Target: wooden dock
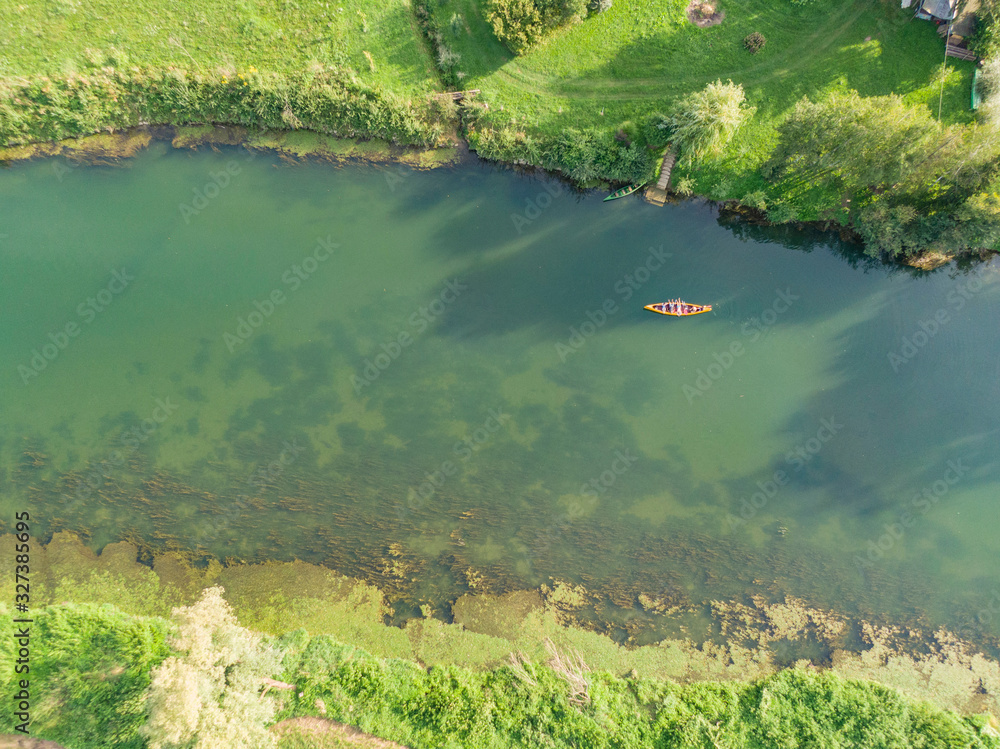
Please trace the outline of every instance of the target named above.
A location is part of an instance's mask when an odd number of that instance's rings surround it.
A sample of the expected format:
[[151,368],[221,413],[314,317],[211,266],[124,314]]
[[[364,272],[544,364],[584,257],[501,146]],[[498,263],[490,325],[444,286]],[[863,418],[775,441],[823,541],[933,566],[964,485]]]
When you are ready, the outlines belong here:
[[951,44],[947,44],[946,49],[946,56],[954,57],[960,59],[974,61],[978,59],[976,55],[964,48]]
[[451,98],[455,101],[459,101],[467,97],[471,98],[471,97],[480,93],[480,89],[474,89],[465,91],[447,92],[435,94],[431,98]]
[[655,186],[648,188],[644,196],[649,202],[659,205],[665,205],[667,198],[670,178],[673,167],[676,161],[676,152],[672,147],[668,147],[668,149],[664,156],[660,172],[659,178]]

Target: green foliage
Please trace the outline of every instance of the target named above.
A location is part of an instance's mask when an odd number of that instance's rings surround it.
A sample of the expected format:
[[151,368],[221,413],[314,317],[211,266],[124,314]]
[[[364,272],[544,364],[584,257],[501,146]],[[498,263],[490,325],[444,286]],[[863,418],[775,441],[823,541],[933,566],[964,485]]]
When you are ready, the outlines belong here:
[[776,224],[783,224],[792,222],[798,219],[798,213],[792,205],[783,200],[778,200],[773,202],[767,210],[767,217],[770,222]]
[[909,105],[897,96],[862,98],[855,92],[833,94],[822,102],[800,101],[779,129],[779,143],[762,171],[786,193],[804,189],[818,189],[850,197],[860,209],[855,217],[856,228],[865,241],[868,254],[898,257],[930,249],[961,252],[994,247],[1000,208],[989,184],[996,174],[1000,145],[1000,131],[994,126],[970,128],[938,126],[924,107]]
[[[281,705],[274,720],[311,715],[324,716],[417,749],[563,747],[610,749],[745,747],[839,747],[941,749],[1000,749],[1000,742],[984,720],[966,719],[924,704],[913,704],[891,689],[867,682],[847,680],[829,672],[784,671],[755,683],[675,683],[586,672],[586,699],[573,701],[564,675],[547,665],[530,663],[478,671],[456,666],[422,668],[409,661],[376,658],[359,649],[299,630],[279,638],[277,648],[285,655],[276,678],[296,684],[295,692],[275,693],[260,701],[258,675],[241,682],[250,701],[262,709]],[[182,655],[168,659],[164,621],[126,615],[110,607],[64,605],[38,610],[33,631],[32,692],[42,698],[33,715],[35,733],[75,749],[145,746],[138,730],[147,709],[142,698],[154,668],[183,658],[199,663],[230,663],[211,678],[240,681],[235,672],[251,661],[254,638],[238,627],[221,607],[199,613],[198,605],[182,610],[177,644]],[[7,637],[0,653],[6,693],[14,694],[12,641]],[[248,721],[232,700],[220,700],[221,715]],[[170,707],[176,712],[206,693],[196,688]],[[207,746],[244,746],[217,734]],[[13,617],[7,612],[0,623],[11,631]],[[11,729],[9,711],[1,728]]]
[[467,113],[466,121],[470,126],[468,134],[470,143],[482,158],[509,162],[524,161],[549,169],[561,171],[578,183],[584,184],[599,180],[635,183],[646,183],[653,175],[655,165],[649,150],[643,142],[638,128],[627,127],[637,140],[627,142],[615,137],[614,132],[596,128],[578,129],[570,126],[553,138],[534,137],[512,128],[478,130],[476,126],[477,107]]
[[766,192],[760,191],[754,191],[744,196],[740,201],[744,205],[751,208],[762,211],[768,209]]
[[492,27],[497,38],[516,54],[522,54],[558,28],[578,21],[586,15],[587,7],[587,0],[487,0],[485,7],[485,17]]
[[1000,239],[1000,200],[994,192],[980,192],[946,210],[927,213],[892,196],[862,207],[856,220],[856,228],[866,245],[866,252],[873,255],[879,253],[892,257],[903,257],[927,250],[933,250],[960,254],[985,249],[996,249]]
[[763,34],[755,31],[745,37],[743,41],[744,47],[753,54],[755,54],[761,50],[766,44],[766,39]]
[[321,705],[323,714],[417,749],[436,747],[578,747],[618,749],[730,747],[856,747],[985,748],[1000,745],[974,722],[924,705],[912,705],[894,690],[871,683],[844,679],[830,672],[785,671],[753,684],[704,682],[682,685],[641,678],[621,678],[604,673],[587,673],[587,700],[571,703],[567,682],[549,666],[531,663],[478,672],[455,666],[420,669],[404,662],[375,659],[359,650],[317,636],[308,643],[286,679],[296,683],[303,695],[291,700],[282,717],[315,714]]
[[[151,679],[151,671],[168,656],[166,621],[127,615],[110,606],[66,604],[35,610],[31,630],[30,686],[32,697],[32,734],[46,737],[69,747],[117,747],[135,749],[146,745],[139,731],[145,721],[145,694]],[[4,694],[13,695],[18,691],[17,680],[23,677],[14,673],[14,639],[6,636],[0,646],[0,670]],[[0,715],[0,731],[13,732],[13,717],[9,708]],[[15,632],[11,614],[5,612],[0,619],[6,632]]]
[[978,81],[978,87],[983,99],[979,109],[980,118],[993,126],[1000,125],[1000,56],[986,60],[982,65]]
[[790,670],[765,679],[756,689],[758,695],[754,711],[755,734],[764,745],[781,749],[797,749],[803,746],[855,746],[870,749],[904,749],[909,746],[907,735],[909,723],[908,707],[897,691],[879,685],[842,679],[832,674]]
[[742,86],[729,81],[724,84],[718,80],[699,91],[689,95],[680,101],[674,113],[666,123],[682,156],[687,162],[700,161],[707,156],[720,154],[739,128],[751,117],[755,110],[745,105],[745,98]]
[[263,681],[277,671],[281,658],[279,653],[261,641],[261,637],[238,625],[230,606],[222,597],[222,587],[204,589],[201,599],[192,605],[175,609],[172,616],[178,631],[169,644],[179,653],[168,658],[155,669],[148,694],[149,720],[144,729],[151,749],[209,749],[222,746],[263,749],[274,746],[274,736],[265,729],[275,710],[274,702],[259,699]]
[[968,48],[980,57],[986,59],[991,59],[1000,55],[1000,4],[1000,0],[980,0],[975,15],[975,28],[967,43]]
[[764,167],[765,176],[818,185],[832,184],[840,191],[851,192],[898,182],[905,175],[908,166],[924,155],[937,128],[926,108],[909,106],[897,95],[861,98],[856,91],[833,94],[822,102],[814,103],[807,98],[800,100],[778,130],[779,143]]
[[673,188],[674,192],[679,195],[685,197],[692,195],[694,191],[695,183],[692,177],[685,177],[678,179]]
[[433,144],[448,126],[432,105],[411,103],[380,87],[366,84],[350,70],[316,67],[289,75],[264,75],[250,70],[232,75],[193,73],[178,69],[164,71],[134,69],[27,81],[0,81],[0,145],[75,137],[104,129],[136,125],[140,122],[178,124],[192,121],[229,123],[272,129],[307,129],[349,137],[376,137],[404,144]]

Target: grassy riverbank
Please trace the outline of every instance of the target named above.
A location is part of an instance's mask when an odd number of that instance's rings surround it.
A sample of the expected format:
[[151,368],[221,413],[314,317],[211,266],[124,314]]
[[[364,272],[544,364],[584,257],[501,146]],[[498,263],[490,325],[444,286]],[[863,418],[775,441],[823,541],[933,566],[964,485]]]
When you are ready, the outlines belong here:
[[[1000,210],[994,204],[992,145],[962,127],[975,121],[969,108],[973,63],[943,58],[943,44],[933,24],[917,20],[891,0],[822,3],[811,0],[723,0],[717,24],[701,28],[689,20],[685,0],[618,0],[608,10],[564,27],[516,58],[498,41],[476,0],[420,2],[301,4],[293,0],[185,5],[157,3],[132,10],[100,0],[61,0],[23,4],[0,0],[8,24],[0,29],[0,146],[54,140],[143,124],[223,123],[273,131],[299,129],[420,146],[447,144],[455,130],[455,108],[431,96],[443,87],[482,90],[462,108],[469,144],[484,157],[557,169],[580,183],[650,181],[671,131],[660,126],[685,96],[718,79],[741,85],[755,114],[723,151],[697,162],[681,160],[671,181],[680,193],[745,203],[776,223],[823,221],[857,228],[875,254],[906,256],[925,249],[946,253],[1000,246]],[[900,95],[903,105],[917,108],[927,120],[900,141],[914,152],[879,155],[887,162],[923,166],[922,173],[859,185],[825,174],[787,174],[775,167],[789,162],[781,127],[804,96],[815,102],[855,90],[863,97]],[[744,38],[755,31],[768,40],[756,55],[744,48]],[[915,137],[942,128],[941,136]],[[964,154],[977,152],[972,168]]]
[[452,131],[451,112],[428,97],[440,88],[431,58],[414,25],[408,3],[401,0],[381,4],[364,0],[332,4],[291,2],[181,4],[161,2],[125,7],[98,0],[64,0],[23,4],[4,0],[0,5],[6,22],[0,30],[0,146],[63,138],[143,124],[230,123],[261,129],[308,129],[345,136],[375,137],[406,144],[430,145],[439,141]]
[[[33,733],[73,749],[146,746],[142,733],[153,669],[178,650],[171,642],[173,607],[193,605],[209,586],[220,586],[239,621],[281,652],[281,662],[268,676],[297,688],[270,691],[271,724],[306,715],[347,724],[412,747],[658,746],[703,747],[710,736],[722,746],[998,747],[996,715],[1000,710],[1000,665],[980,654],[972,655],[947,635],[925,640],[913,630],[899,636],[924,654],[909,657],[892,648],[885,631],[860,622],[852,625],[867,638],[863,653],[834,652],[832,669],[802,659],[791,669],[780,667],[766,647],[750,651],[741,645],[764,633],[783,648],[801,638],[815,640],[845,630],[838,616],[805,608],[793,601],[756,609],[718,604],[712,628],[726,635],[723,644],[676,639],[629,650],[570,623],[581,589],[559,584],[552,590],[518,592],[501,597],[467,595],[454,604],[452,624],[428,617],[397,628],[382,623],[390,609],[378,588],[305,563],[222,566],[213,561],[195,568],[177,554],[156,555],[150,565],[138,563],[135,545],[111,544],[97,557],[71,534],[59,533],[46,546],[31,542]],[[0,536],[0,572],[12,572],[13,536]],[[325,745],[290,735],[279,746],[304,748]],[[0,648],[0,660],[9,665],[14,657],[10,637]],[[13,668],[4,668],[4,688],[14,695]],[[0,615],[10,629],[14,615],[6,608]],[[11,731],[10,714],[4,714],[0,731]],[[755,636],[747,624],[756,618],[761,628]]]
[[[160,718],[206,739],[230,711],[246,710],[243,702],[266,702],[271,724],[308,715],[350,725],[416,749],[448,747],[514,748],[543,746],[636,749],[653,746],[691,748],[708,746],[751,747],[843,746],[869,749],[919,746],[946,749],[996,749],[1000,737],[987,715],[965,717],[902,697],[897,691],[874,684],[801,669],[789,670],[749,683],[681,683],[592,671],[573,654],[552,650],[547,664],[521,658],[482,672],[459,666],[422,667],[413,661],[380,658],[327,636],[299,630],[277,638],[263,638],[263,646],[278,652],[276,680],[293,687],[260,697],[256,685],[242,691],[235,679],[222,690],[226,713],[201,705],[201,696],[179,688],[186,701],[169,706],[172,715]],[[156,669],[170,657],[188,652],[169,636],[180,622],[129,615],[111,606],[63,604],[35,610],[32,631],[33,735],[56,740],[68,749],[147,746],[146,730]],[[211,621],[187,619],[209,638],[194,646],[223,662],[228,654]],[[4,668],[3,686],[7,694],[19,693],[12,668]],[[12,732],[17,722],[8,709],[0,720],[0,730]],[[10,667],[15,657],[7,637],[0,658]],[[0,616],[8,632],[15,629],[9,610]],[[301,739],[285,746],[320,746]],[[231,733],[215,730],[217,738]]]
[[[719,79],[741,85],[754,114],[724,149],[702,160],[681,159],[670,182],[684,195],[693,192],[718,201],[738,201],[766,215],[773,223],[824,222],[857,227],[872,253],[901,257],[930,249],[948,252],[995,247],[1000,237],[997,212],[977,207],[994,193],[990,176],[995,170],[996,145],[976,181],[948,184],[967,164],[962,159],[982,147],[969,144],[937,165],[928,160],[962,140],[977,137],[964,128],[976,120],[969,104],[974,63],[943,58],[944,44],[932,23],[916,20],[895,2],[860,0],[838,4],[776,0],[762,4],[733,0],[717,3],[721,22],[702,28],[689,21],[684,0],[616,1],[610,9],[560,30],[517,58],[499,43],[472,0],[446,0],[427,4],[443,45],[461,58],[452,71],[464,87],[483,91],[466,109],[470,144],[486,157],[510,161],[520,160],[562,170],[582,181],[599,178],[646,183],[656,174],[657,158],[671,137],[663,116],[675,113],[684,97]],[[801,101],[820,102],[857,91],[862,97],[899,95],[899,111],[923,121],[883,154],[865,153],[872,162],[917,164],[925,173],[878,174],[859,186],[832,176],[847,163],[827,158],[836,145],[846,143],[847,152],[869,134],[889,140],[895,115],[880,123],[877,115],[830,143],[794,138],[781,128]],[[853,104],[828,111],[820,122],[852,121]],[[762,33],[767,43],[754,55],[743,44],[750,32]],[[805,176],[785,174],[781,167],[800,159],[811,164]],[[936,192],[919,185],[944,184]],[[812,162],[822,162],[822,171],[811,171]],[[895,106],[885,101],[877,106],[883,111]],[[822,136],[822,124],[812,134]]]

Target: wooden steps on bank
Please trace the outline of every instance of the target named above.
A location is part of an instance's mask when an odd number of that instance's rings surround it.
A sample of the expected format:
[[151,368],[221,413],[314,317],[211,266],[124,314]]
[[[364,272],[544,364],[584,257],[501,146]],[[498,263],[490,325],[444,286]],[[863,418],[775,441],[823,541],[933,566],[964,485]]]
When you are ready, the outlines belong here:
[[450,98],[455,101],[460,101],[466,98],[471,98],[480,93],[480,89],[473,89],[469,90],[450,92],[445,92],[432,95],[432,98]]
[[978,58],[975,54],[964,48],[949,43],[946,46],[946,56],[954,57],[958,59],[973,61],[977,60]]
[[676,161],[676,154],[674,149],[670,147],[664,156],[660,172],[659,178],[655,186],[648,188],[644,195],[645,199],[650,202],[659,205],[665,205],[668,194],[668,188],[672,169]]

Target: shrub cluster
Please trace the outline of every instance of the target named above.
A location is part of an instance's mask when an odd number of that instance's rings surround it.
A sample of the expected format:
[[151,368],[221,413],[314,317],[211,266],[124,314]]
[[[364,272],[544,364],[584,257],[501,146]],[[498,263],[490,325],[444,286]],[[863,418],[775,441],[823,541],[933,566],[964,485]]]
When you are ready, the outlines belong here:
[[288,702],[281,717],[322,714],[417,749],[436,747],[587,747],[591,749],[645,749],[649,747],[858,747],[888,749],[911,747],[962,747],[966,749],[996,747],[999,743],[983,717],[963,719],[951,713],[906,701],[897,691],[875,684],[841,678],[829,672],[785,671],[751,684],[702,682],[683,685],[644,678],[620,678],[606,673],[574,672],[567,661],[553,667],[527,662],[480,672],[453,666],[435,666],[427,672],[407,662],[376,659],[357,649],[337,644],[327,636],[309,637],[302,632],[288,636],[284,679],[297,684],[298,694]]
[[967,41],[967,45],[970,50],[982,58],[987,59],[1000,55],[1000,16],[1000,0],[980,0],[979,7],[976,11],[975,18],[975,25],[973,33]]
[[652,177],[655,166],[649,150],[641,139],[633,140],[627,137],[623,140],[616,137],[614,130],[566,128],[559,135],[551,137],[531,135],[508,126],[499,128],[479,126],[479,109],[475,105],[465,108],[469,144],[482,158],[507,162],[526,162],[543,168],[562,172],[579,184],[600,180],[635,183],[645,183]]
[[755,31],[745,37],[743,41],[745,48],[753,54],[755,54],[761,50],[766,44],[766,39],[763,34]]
[[108,66],[82,74],[24,80],[0,80],[0,146],[86,135],[106,129],[118,129],[143,124],[180,124],[199,122],[235,124],[266,129],[308,129],[340,136],[377,138],[408,145],[433,145],[447,129],[446,116],[432,103],[408,101],[378,86],[364,83],[348,69],[317,66],[293,75],[261,74],[254,71],[227,75],[221,72],[205,74],[170,68],[162,71],[133,68],[122,70]]
[[811,190],[852,198],[854,227],[866,243],[866,252],[874,256],[902,257],[929,250],[959,253],[996,248],[1000,243],[1000,199],[997,195],[997,161],[1000,156],[1000,133],[994,128],[938,127],[925,106],[908,104],[899,96],[863,97],[853,92],[834,94],[819,103],[802,99],[778,129],[778,144],[762,171],[784,195]]
[[[647,747],[822,747],[999,749],[1000,740],[985,716],[962,717],[924,704],[911,703],[894,690],[872,683],[842,678],[830,672],[787,670],[752,683],[674,682],[588,671],[569,657],[547,665],[521,661],[482,672],[456,666],[421,667],[409,661],[376,658],[359,649],[299,630],[269,641],[281,658],[270,662],[276,679],[296,685],[293,691],[273,691],[263,698],[279,709],[273,720],[302,716],[323,716],[418,749],[445,747],[643,749]],[[31,672],[33,733],[77,749],[143,749],[148,694],[154,670],[176,660],[167,643],[168,624],[164,620],[127,615],[110,606],[64,604],[34,611]],[[192,616],[198,606],[180,610],[178,648],[209,663],[215,656],[246,662],[245,633],[230,616]],[[0,690],[15,695],[14,638],[0,641]],[[260,702],[258,678],[240,679],[230,667],[211,676],[247,693],[247,702]],[[0,731],[12,731],[12,710],[0,712]],[[0,610],[0,625],[13,632],[13,614]],[[195,623],[206,634],[184,643],[185,634]],[[203,699],[205,695],[182,691],[189,700]],[[219,705],[210,700],[202,706],[218,711]],[[206,646],[213,658],[201,658]]]
[[522,54],[558,28],[575,22],[586,16],[588,0],[487,0],[485,7],[485,16],[498,39],[516,54]]
[[660,127],[669,132],[671,139],[680,152],[682,160],[689,163],[699,161],[709,155],[718,155],[733,137],[737,130],[753,116],[755,108],[747,106],[742,85],[717,80],[701,90],[688,95],[678,102],[672,115],[661,122]]
[[[115,747],[140,749],[146,745],[141,732],[146,720],[145,695],[151,682],[151,672],[171,653],[167,643],[167,621],[128,615],[110,606],[66,604],[33,611],[30,664],[31,708],[31,734],[54,740],[67,747]],[[5,694],[15,695],[18,676],[14,670],[14,638],[5,638],[0,647],[0,683]],[[11,733],[14,727],[12,709],[0,712],[0,731]],[[0,622],[10,632],[15,631],[11,613],[0,614]]]

